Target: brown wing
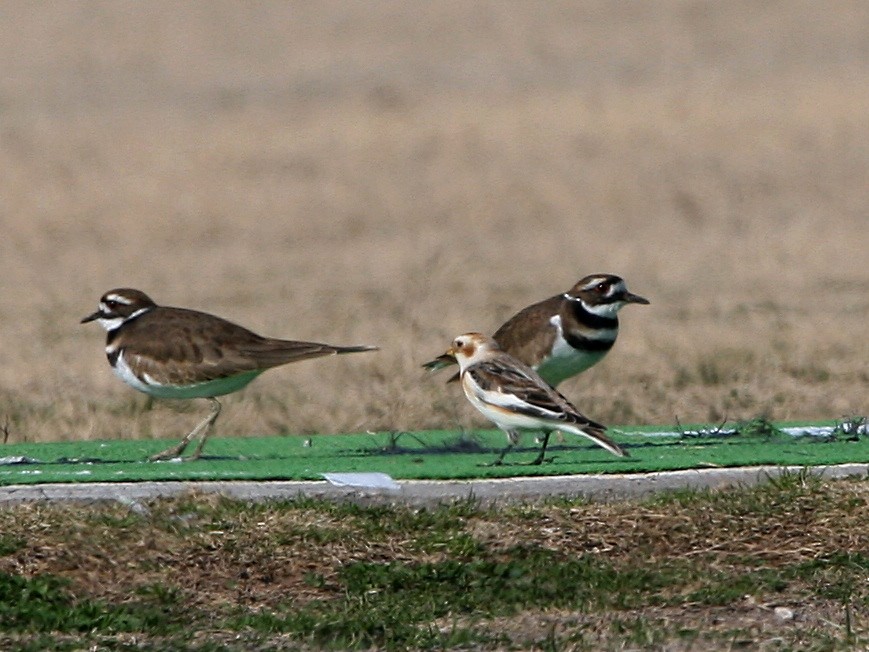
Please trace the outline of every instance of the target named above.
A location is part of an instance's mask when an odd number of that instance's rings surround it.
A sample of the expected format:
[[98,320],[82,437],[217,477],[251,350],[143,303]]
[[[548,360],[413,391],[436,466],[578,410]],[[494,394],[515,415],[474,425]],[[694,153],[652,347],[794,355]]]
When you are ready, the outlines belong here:
[[[288,341],[265,338],[243,327],[213,315],[185,309],[160,307],[128,323],[123,332],[124,337],[136,339],[135,346],[139,368],[162,384],[178,384],[223,378],[249,372],[260,371],[286,363],[328,355],[368,350],[373,347],[338,347],[317,343]],[[148,364],[148,358],[152,359],[161,366]]]
[[525,364],[531,366],[537,365],[550,351],[556,336],[556,330],[549,320],[558,313],[563,300],[560,294],[545,300],[528,306],[506,321],[495,333],[493,337],[504,351]]
[[[556,330],[549,320],[558,313],[563,300],[560,294],[520,310],[498,328],[493,337],[503,350],[526,365],[535,366],[550,352],[556,336]],[[428,369],[437,370],[449,365],[443,356],[424,365]],[[447,383],[457,382],[460,378],[460,374],[456,373],[448,379]]]
[[599,429],[603,432],[605,427],[592,421],[583,415],[562,395],[550,386],[535,372],[529,367],[499,356],[491,360],[481,362],[466,369],[465,373],[470,373],[478,386],[484,390],[513,395],[522,402],[511,405],[512,409],[530,416]]

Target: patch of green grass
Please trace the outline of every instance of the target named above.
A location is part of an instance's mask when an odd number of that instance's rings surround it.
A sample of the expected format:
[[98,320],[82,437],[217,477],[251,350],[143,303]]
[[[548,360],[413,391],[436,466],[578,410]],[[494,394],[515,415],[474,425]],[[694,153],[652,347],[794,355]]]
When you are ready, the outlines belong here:
[[828,555],[797,566],[794,570],[795,574],[813,583],[817,595],[835,600],[845,604],[858,604],[862,606],[869,606],[869,587],[866,582],[869,577],[869,555],[861,553],[834,551]]
[[29,630],[87,631],[97,626],[102,616],[102,610],[98,604],[87,600],[75,600],[68,590],[68,583],[50,576],[30,579],[3,573],[0,577],[0,622],[4,631]]
[[183,625],[181,615],[176,608],[179,603],[178,594],[175,589],[160,590],[154,587],[144,588],[137,599],[121,605],[112,605],[99,601],[75,596],[70,589],[69,582],[53,576],[40,576],[29,578],[3,573],[0,576],[0,631],[54,631],[69,632],[106,631],[146,631],[157,633],[177,631]]
[[613,621],[611,627],[613,633],[625,642],[638,646],[642,649],[658,646],[668,638],[667,628],[661,627],[660,623],[654,622],[644,617],[625,618],[617,617]]
[[779,571],[768,569],[764,569],[736,574],[723,572],[705,573],[698,578],[703,583],[700,587],[690,591],[685,595],[674,599],[673,604],[679,604],[685,602],[708,606],[725,606],[737,602],[747,595],[756,595],[781,592],[789,586],[788,582]]
[[294,539],[324,543],[348,539],[367,541],[375,541],[390,537],[411,536],[416,549],[423,552],[438,552],[463,557],[479,553],[479,547],[475,540],[464,531],[467,521],[483,513],[479,503],[471,498],[432,508],[416,508],[397,506],[373,506],[363,507],[355,504],[304,500],[284,505],[289,509],[313,509],[339,522],[340,526],[331,525],[327,527],[314,526],[281,532],[278,539],[285,542]]
[[280,613],[262,614],[242,620],[245,625],[265,631],[289,631],[306,640],[334,647],[382,647],[397,649],[413,646],[456,644],[459,639],[480,638],[466,627],[432,628],[432,622],[457,618],[474,619],[511,615],[528,608],[625,609],[648,602],[672,580],[667,572],[641,568],[617,569],[605,561],[589,555],[576,558],[565,558],[540,548],[516,548],[504,554],[465,561],[453,559],[429,563],[388,563],[356,562],[343,567],[339,574],[341,599],[315,601],[296,610],[289,605]]
[[44,652],[47,650],[54,652],[70,652],[77,651],[82,649],[80,642],[76,640],[62,640],[59,636],[50,634],[37,634],[32,636],[21,636],[13,638],[0,639],[0,648],[7,652]]
[[760,416],[737,424],[736,429],[739,435],[746,437],[759,437],[767,439],[784,435],[774,424],[771,420],[764,416]]
[[0,534],[0,556],[12,554],[23,548],[27,545],[26,539],[19,536],[7,534]]

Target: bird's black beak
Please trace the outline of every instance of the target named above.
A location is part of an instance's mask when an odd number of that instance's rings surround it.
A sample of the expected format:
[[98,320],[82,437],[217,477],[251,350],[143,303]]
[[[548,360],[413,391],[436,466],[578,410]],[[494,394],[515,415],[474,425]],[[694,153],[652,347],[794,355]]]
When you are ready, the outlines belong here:
[[101,311],[97,311],[92,314],[85,317],[79,322],[82,324],[87,323],[98,319],[102,316],[100,312]]
[[645,298],[635,294],[626,291],[620,299],[626,303],[634,303],[646,305],[650,304],[650,301]]

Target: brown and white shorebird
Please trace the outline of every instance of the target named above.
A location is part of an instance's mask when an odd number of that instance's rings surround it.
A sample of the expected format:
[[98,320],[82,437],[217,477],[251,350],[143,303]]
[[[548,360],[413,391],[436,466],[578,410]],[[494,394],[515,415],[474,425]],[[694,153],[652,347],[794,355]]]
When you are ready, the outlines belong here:
[[82,319],[81,323],[96,321],[107,331],[106,354],[115,374],[131,387],[157,398],[183,399],[204,398],[211,400],[211,413],[177,444],[151,457],[150,461],[170,459],[180,455],[194,438],[201,437],[191,460],[199,457],[210,431],[222,408],[216,397],[240,390],[266,370],[283,364],[329,355],[378,350],[372,346],[334,346],[320,343],[274,339],[260,336],[245,328],[211,314],[182,308],[160,306],[138,289],[121,288],[108,291],[101,297],[98,310]]
[[[568,291],[524,308],[504,323],[493,336],[504,351],[536,370],[545,381],[554,387],[569,378],[583,372],[602,360],[615,344],[619,330],[618,312],[628,304],[650,304],[647,299],[629,292],[622,278],[609,274],[593,274],[581,279]],[[450,356],[443,355],[423,366],[433,371],[456,363]],[[457,374],[449,380],[459,380]]]
[[605,434],[605,427],[585,417],[563,396],[553,388],[533,369],[502,350],[495,340],[479,333],[472,332],[458,336],[445,354],[456,360],[460,367],[461,384],[466,397],[475,408],[507,434],[508,445],[493,464],[501,464],[506,453],[518,442],[521,431],[543,431],[544,437],[540,452],[532,464],[542,464],[551,432],[560,431],[584,437],[621,458],[628,454]]

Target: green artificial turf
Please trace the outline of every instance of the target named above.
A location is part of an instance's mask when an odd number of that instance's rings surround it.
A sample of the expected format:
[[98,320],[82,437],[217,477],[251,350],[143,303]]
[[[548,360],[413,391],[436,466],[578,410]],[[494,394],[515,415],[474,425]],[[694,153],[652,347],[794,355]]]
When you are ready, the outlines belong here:
[[[827,436],[796,436],[782,432],[783,424],[755,421],[722,430],[693,426],[680,431],[663,427],[610,428],[609,434],[627,450],[631,457],[617,458],[582,438],[566,435],[561,442],[554,433],[544,465],[530,466],[539,449],[532,434],[526,434],[521,446],[507,455],[504,466],[489,466],[506,443],[503,433],[491,430],[462,433],[453,431],[264,437],[216,437],[209,439],[202,459],[191,461],[146,462],[147,457],[172,442],[155,440],[66,442],[5,445],[0,450],[0,485],[45,483],[180,480],[320,480],[323,473],[382,472],[396,479],[462,479],[604,473],[629,473],[717,467],[772,465],[810,466],[869,462],[869,437],[841,424]],[[804,427],[837,425],[830,421],[810,424],[786,424]]]

